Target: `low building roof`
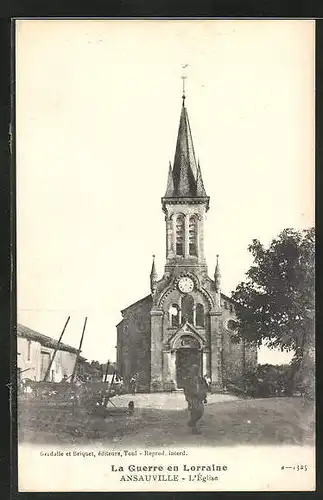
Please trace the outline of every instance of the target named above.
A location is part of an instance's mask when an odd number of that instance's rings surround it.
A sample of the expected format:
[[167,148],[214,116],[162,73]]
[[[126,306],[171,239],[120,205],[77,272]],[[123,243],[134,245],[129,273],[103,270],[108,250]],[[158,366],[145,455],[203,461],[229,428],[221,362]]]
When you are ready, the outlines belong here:
[[[20,324],[17,324],[17,337],[21,337],[38,342],[45,347],[56,348],[59,341],[48,336],[31,329],[30,328]],[[61,342],[58,350],[74,353],[76,354],[78,351],[78,349],[67,344]],[[80,356],[78,360],[82,361],[86,359]]]

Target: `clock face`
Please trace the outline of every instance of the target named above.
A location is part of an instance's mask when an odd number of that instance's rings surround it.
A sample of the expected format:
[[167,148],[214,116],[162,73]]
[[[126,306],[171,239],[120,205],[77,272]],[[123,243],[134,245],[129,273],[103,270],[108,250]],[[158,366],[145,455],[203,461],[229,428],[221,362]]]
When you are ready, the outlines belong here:
[[180,279],[178,285],[179,290],[184,293],[187,293],[192,291],[194,287],[194,284],[191,278],[187,277],[184,277]]

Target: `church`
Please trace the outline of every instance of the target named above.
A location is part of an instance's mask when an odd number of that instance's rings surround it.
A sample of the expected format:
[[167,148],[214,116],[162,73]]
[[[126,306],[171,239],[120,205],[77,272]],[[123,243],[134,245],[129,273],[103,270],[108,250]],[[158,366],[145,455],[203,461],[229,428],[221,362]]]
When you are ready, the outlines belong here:
[[235,309],[236,305],[233,300],[221,292],[221,280],[218,257],[212,280],[208,275],[207,265],[204,253],[204,241],[205,217],[208,210],[210,200],[204,187],[200,165],[196,160],[188,115],[185,103],[185,95],[183,91],[179,128],[173,165],[169,165],[166,191],[161,203],[166,225],[166,261],[162,278],[158,279],[153,257],[150,279],[151,293],[121,311],[122,319],[117,326],[117,367],[124,379],[125,386],[129,388],[129,380],[136,373],[138,377],[138,390],[143,392],[173,391],[182,388],[185,378],[189,377],[190,367],[194,364],[199,366],[201,375],[209,375],[213,392],[221,392],[226,389],[226,384],[244,375],[247,370],[254,369],[257,363],[257,349],[236,336],[235,330],[236,322]]

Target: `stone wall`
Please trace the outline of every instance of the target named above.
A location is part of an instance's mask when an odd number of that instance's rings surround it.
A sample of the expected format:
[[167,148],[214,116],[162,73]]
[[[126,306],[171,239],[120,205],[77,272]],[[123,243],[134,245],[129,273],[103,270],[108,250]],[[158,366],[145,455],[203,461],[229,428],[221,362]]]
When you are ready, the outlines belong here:
[[244,360],[244,346],[242,341],[240,339],[239,343],[235,343],[234,338],[230,333],[223,329],[223,344],[222,359],[222,363],[223,385],[225,386],[230,381],[234,380],[242,375],[244,370],[243,366]]
[[[145,392],[170,391],[176,388],[176,376],[175,355],[170,348],[169,341],[180,326],[171,326],[169,318],[169,309],[172,304],[177,304],[181,307],[181,295],[176,287],[165,296],[160,307],[153,305],[153,297],[149,296],[134,304],[123,311],[123,319],[117,326],[117,363],[125,382],[126,388],[129,389],[129,380],[134,373],[139,373],[139,390]],[[195,326],[196,330],[205,341],[205,351],[203,355],[203,373],[210,372],[212,376],[213,389],[221,392],[226,383],[243,375],[244,371],[256,366],[257,360],[257,350],[241,341],[237,343],[235,333],[228,322],[236,320],[234,305],[229,298],[221,298],[221,309],[211,312],[205,295],[195,289],[191,294],[195,303],[203,304],[205,313],[205,323],[204,328]],[[209,282],[209,293],[215,294]]]
[[257,366],[257,348],[255,345],[251,345],[247,342],[245,342],[245,360],[246,370],[255,370]]
[[118,344],[118,368],[121,371],[126,387],[129,387],[129,380],[134,373],[139,373],[139,378],[138,389],[142,391],[148,391],[150,383],[150,311],[152,304],[152,299],[150,296],[124,311],[124,320],[117,326]]
[[[176,248],[176,218],[181,214],[184,218],[185,229],[184,232],[184,245],[185,249],[184,253],[187,261],[193,263],[201,263],[205,264],[204,249],[204,230],[205,208],[205,204],[192,204],[188,203],[174,204],[165,203],[166,215],[166,257],[167,261],[166,266],[173,263],[180,264],[181,258],[176,255],[175,246]],[[197,221],[197,257],[189,256],[189,218],[196,215]]]
[[[43,347],[40,342],[17,336],[17,353],[19,353],[17,357],[17,366],[22,372],[22,378],[26,378],[37,381],[41,381],[43,377],[41,371],[41,361],[42,353],[48,353],[51,360],[55,348]],[[55,382],[60,382],[65,374],[68,376],[72,375],[76,358],[76,353],[58,350],[55,356],[48,379],[49,380]]]
[[232,330],[230,322],[236,320],[234,305],[231,301],[224,298],[222,298],[222,331],[223,339],[222,362],[223,363],[222,370],[224,387],[228,381],[229,382],[241,377],[245,372],[256,368],[257,362],[257,350],[256,346],[251,345],[241,339],[237,344],[234,330]]

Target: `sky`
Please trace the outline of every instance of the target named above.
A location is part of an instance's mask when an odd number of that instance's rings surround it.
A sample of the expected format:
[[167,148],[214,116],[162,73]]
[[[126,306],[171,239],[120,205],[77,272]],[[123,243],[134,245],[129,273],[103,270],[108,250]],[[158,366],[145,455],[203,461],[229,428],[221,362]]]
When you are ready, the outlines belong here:
[[[186,76],[186,102],[196,155],[200,161],[205,188],[211,200],[205,227],[205,251],[210,277],[214,272],[216,254],[220,255],[223,293],[229,294],[243,278],[252,261],[247,248],[254,237],[266,245],[284,228],[308,228],[314,224],[314,20],[239,20],[172,21],[142,20],[23,20],[16,23],[16,125],[17,177],[17,288],[18,322],[58,339],[67,317],[71,317],[62,341],[78,347],[85,317],[88,318],[82,351],[85,357],[103,362],[115,359],[116,325],[121,319],[120,310],[148,294],[152,254],[156,254],[156,267],[161,278],[165,261],[165,223],[160,200],[165,193],[169,161],[173,162],[181,107],[182,75]],[[290,355],[261,348],[258,362],[280,363],[289,361]]]

